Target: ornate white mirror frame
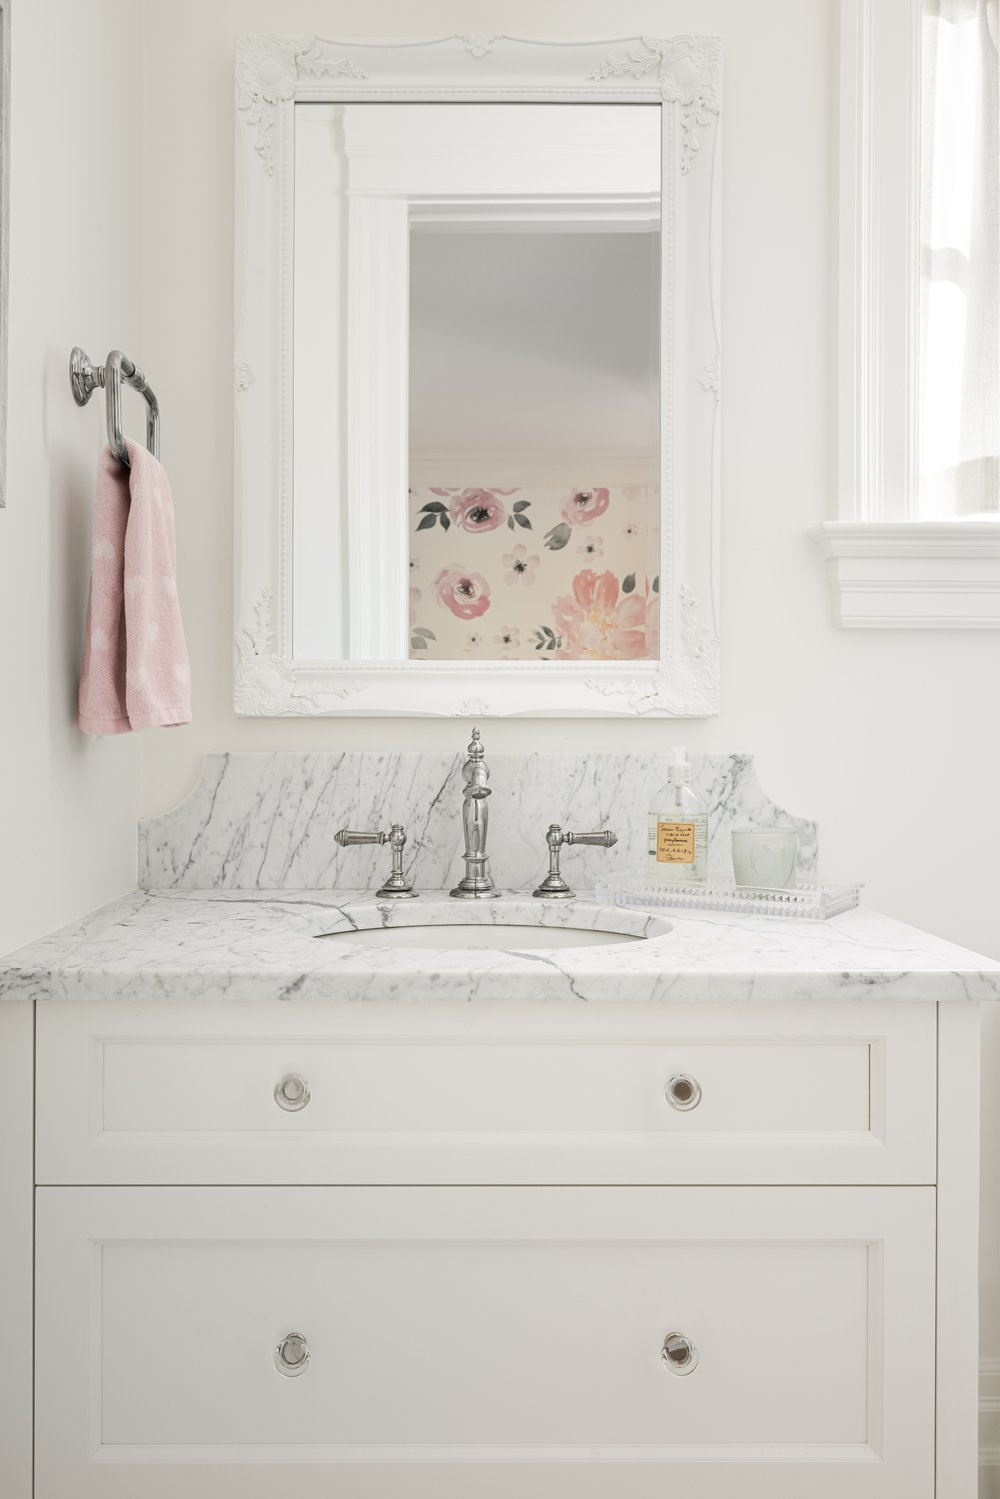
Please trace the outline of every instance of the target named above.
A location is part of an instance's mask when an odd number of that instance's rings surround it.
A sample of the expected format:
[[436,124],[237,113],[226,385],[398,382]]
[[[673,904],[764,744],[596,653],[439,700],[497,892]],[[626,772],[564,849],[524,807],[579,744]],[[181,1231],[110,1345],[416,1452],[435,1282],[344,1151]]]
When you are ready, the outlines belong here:
[[[236,70],[236,293],[235,348],[236,633],[235,710],[245,715],[388,714],[479,716],[706,716],[718,712],[719,322],[719,134],[721,47],[717,37],[691,36],[557,43],[484,35],[390,43],[305,36],[246,35],[238,39]],[[660,104],[662,127],[660,658],[622,661],[524,661],[301,660],[292,656],[293,528],[294,108],[297,101],[594,102]],[[356,530],[367,537],[367,557],[349,536],[350,571],[379,566],[381,520],[369,512]]]

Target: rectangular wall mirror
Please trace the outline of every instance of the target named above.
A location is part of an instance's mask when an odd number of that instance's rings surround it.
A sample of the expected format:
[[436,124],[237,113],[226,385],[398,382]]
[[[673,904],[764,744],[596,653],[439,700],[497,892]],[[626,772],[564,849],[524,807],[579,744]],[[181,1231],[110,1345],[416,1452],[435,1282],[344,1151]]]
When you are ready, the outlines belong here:
[[237,62],[238,226],[235,378],[238,533],[236,709],[245,713],[699,715],[717,712],[719,46],[711,37],[558,46],[479,36],[394,47],[258,35],[240,39]]

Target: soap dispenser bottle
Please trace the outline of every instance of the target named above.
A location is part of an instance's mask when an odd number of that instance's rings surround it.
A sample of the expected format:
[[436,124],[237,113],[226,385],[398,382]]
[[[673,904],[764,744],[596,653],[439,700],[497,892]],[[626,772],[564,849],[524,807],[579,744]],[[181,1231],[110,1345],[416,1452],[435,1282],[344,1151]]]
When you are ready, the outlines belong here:
[[648,823],[648,872],[650,880],[656,883],[681,882],[704,882],[707,878],[708,832],[707,808],[690,784],[691,772],[686,750],[676,746],[668,755],[668,781],[657,791],[650,808]]

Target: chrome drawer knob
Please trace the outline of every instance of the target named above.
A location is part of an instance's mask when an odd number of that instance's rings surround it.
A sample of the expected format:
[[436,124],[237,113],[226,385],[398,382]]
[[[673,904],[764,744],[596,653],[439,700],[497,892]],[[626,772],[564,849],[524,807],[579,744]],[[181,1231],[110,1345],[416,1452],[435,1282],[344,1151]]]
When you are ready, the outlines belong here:
[[286,1377],[296,1377],[302,1374],[309,1365],[310,1357],[305,1338],[300,1333],[289,1333],[274,1350],[273,1357],[275,1367],[279,1373]]
[[274,1089],[274,1097],[277,1104],[286,1111],[295,1112],[304,1109],[310,1101],[311,1095],[307,1081],[299,1074],[286,1074],[279,1079]]
[[676,1111],[689,1111],[698,1106],[702,1097],[701,1087],[694,1078],[686,1074],[676,1074],[670,1078],[665,1089],[665,1095],[668,1102]]
[[668,1334],[664,1341],[662,1351],[662,1360],[665,1368],[672,1374],[679,1376],[686,1376],[693,1372],[699,1361],[698,1350],[688,1338],[676,1331]]

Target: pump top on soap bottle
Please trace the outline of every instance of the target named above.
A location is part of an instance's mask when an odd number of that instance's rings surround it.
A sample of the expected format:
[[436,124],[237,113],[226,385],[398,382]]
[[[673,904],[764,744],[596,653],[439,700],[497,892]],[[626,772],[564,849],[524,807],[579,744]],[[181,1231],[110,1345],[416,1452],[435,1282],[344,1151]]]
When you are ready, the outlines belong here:
[[692,787],[690,765],[685,747],[675,747],[668,752],[668,780],[655,794],[649,811],[648,828],[648,875],[656,883],[703,882],[707,879],[708,823],[707,807]]

